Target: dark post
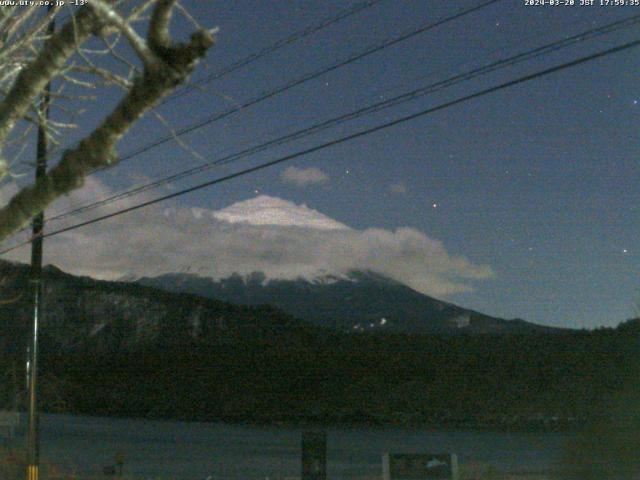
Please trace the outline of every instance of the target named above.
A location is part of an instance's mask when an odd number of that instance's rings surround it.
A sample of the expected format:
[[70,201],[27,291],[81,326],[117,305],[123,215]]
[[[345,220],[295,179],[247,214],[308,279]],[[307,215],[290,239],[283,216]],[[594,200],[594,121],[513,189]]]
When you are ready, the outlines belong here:
[[301,480],[326,480],[327,446],[326,433],[323,431],[308,431],[302,433],[302,471]]
[[117,469],[117,473],[119,477],[121,477],[123,473],[123,469],[125,458],[125,457],[124,453],[120,452],[116,452],[115,456],[114,456]]
[[[27,480],[38,480],[39,472],[39,420],[38,415],[37,392],[38,326],[41,317],[42,291],[42,269],[43,243],[42,236],[44,224],[44,211],[33,218],[32,227],[33,238],[32,244],[30,281],[33,287],[33,301],[34,303],[29,354],[28,375],[28,421],[27,444]],[[39,108],[39,119],[35,181],[38,183],[46,173],[48,143],[46,129],[46,121],[49,115],[49,109],[51,85],[49,82],[43,91]],[[46,31],[50,36],[56,28],[52,18]],[[53,9],[53,1],[47,9],[50,14]]]

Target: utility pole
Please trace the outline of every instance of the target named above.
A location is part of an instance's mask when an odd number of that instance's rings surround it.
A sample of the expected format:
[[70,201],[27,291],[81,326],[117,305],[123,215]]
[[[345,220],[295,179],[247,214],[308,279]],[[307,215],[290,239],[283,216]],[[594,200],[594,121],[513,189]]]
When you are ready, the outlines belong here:
[[[42,303],[42,271],[44,212],[41,212],[33,218],[32,226],[33,240],[32,239],[30,282],[32,286],[33,298],[33,314],[31,328],[31,334],[27,372],[28,378],[28,421],[27,444],[27,469],[26,476],[27,480],[38,480],[39,474],[39,422],[37,396],[38,326],[41,317]],[[50,81],[44,88],[38,109],[39,119],[37,138],[36,166],[35,181],[37,183],[46,175],[48,144],[46,125],[49,115],[51,84]],[[52,16],[47,29],[47,33],[49,37],[55,32],[55,24]],[[53,13],[53,1],[48,8],[48,15]]]

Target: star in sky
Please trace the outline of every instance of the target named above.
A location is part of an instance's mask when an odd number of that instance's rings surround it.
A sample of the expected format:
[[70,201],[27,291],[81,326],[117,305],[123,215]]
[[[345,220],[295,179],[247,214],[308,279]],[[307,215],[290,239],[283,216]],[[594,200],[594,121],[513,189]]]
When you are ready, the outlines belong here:
[[[633,125],[640,113],[640,92],[628,66],[638,52],[617,53],[575,70],[568,69],[523,88],[504,89],[357,140],[307,158],[309,168],[327,168],[336,173],[319,188],[293,188],[281,182],[279,169],[239,179],[196,196],[181,196],[178,204],[218,209],[263,194],[257,183],[279,198],[306,204],[349,225],[390,229],[413,228],[475,262],[493,266],[497,273],[489,281],[477,281],[473,289],[445,298],[488,314],[559,326],[614,326],[629,316],[628,310],[638,303],[637,278],[625,273],[638,270],[639,260],[631,239],[638,238],[640,204],[634,196],[640,139],[618,125]],[[370,104],[368,98],[387,99],[489,63],[511,55],[588,30],[590,21],[599,28],[610,22],[594,9],[519,11],[507,12],[491,7],[449,23],[447,28],[429,30],[415,41],[398,43],[316,80],[313,88],[291,88],[270,99],[268,107],[228,117],[223,127],[212,125],[190,139],[194,148],[207,152],[215,138],[215,151],[238,151],[249,139],[268,138],[265,124],[277,130],[301,120],[351,112]],[[221,87],[229,97],[245,102],[288,82],[401,34],[421,17],[450,15],[458,9],[446,2],[412,2],[412,8],[401,8],[393,2],[380,2],[363,17],[353,16],[269,56],[246,71],[239,71]],[[220,25],[227,39],[224,48],[213,49],[207,63],[229,65],[261,46],[285,37],[282,30],[302,31],[331,13],[337,4],[358,2],[311,2],[320,9],[317,20],[301,10],[283,20],[281,10],[269,8],[268,2],[221,2],[239,6],[221,20],[208,1],[184,0],[203,18]],[[501,69],[481,83],[466,81],[445,97],[410,102],[389,113],[400,116],[516,78],[516,72]],[[195,92],[181,97],[167,113],[178,129],[191,121],[181,113],[199,119],[227,106],[206,102]],[[530,71],[551,67],[600,50],[598,46],[584,42],[550,56],[538,56]],[[343,135],[365,128],[370,121],[363,117],[344,124]],[[627,32],[621,30],[609,39],[612,45],[625,43]],[[166,144],[163,156],[179,157],[177,147]],[[424,44],[447,45],[446,49],[431,49],[425,63]],[[611,231],[621,232],[615,244],[601,240]],[[580,238],[578,248],[566,248],[563,238]],[[541,34],[535,46],[523,34],[534,30]],[[392,196],[391,184],[403,185],[408,193]],[[467,37],[470,28],[482,41],[469,43]],[[123,150],[138,147],[131,136]],[[592,303],[576,305],[576,297],[591,299]],[[251,28],[255,18],[261,18],[262,29]],[[148,168],[142,160],[138,171],[147,176]],[[229,36],[244,29],[252,35]],[[560,86],[571,85],[571,95],[567,95]],[[292,59],[300,59],[297,70],[291,68]],[[628,14],[616,11],[616,20]],[[125,188],[110,178],[115,188]],[[362,34],[362,45],[353,41]],[[436,198],[447,202],[445,209]]]

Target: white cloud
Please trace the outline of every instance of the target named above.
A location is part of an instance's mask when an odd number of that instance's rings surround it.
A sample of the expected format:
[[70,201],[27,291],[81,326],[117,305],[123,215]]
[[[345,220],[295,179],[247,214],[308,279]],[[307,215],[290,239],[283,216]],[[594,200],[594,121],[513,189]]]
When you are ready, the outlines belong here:
[[403,183],[397,182],[399,183],[394,183],[389,186],[389,191],[394,194],[401,195],[406,195],[407,191],[406,187]]
[[329,179],[328,175],[323,171],[314,167],[304,169],[293,166],[289,166],[283,171],[280,176],[281,181],[295,185],[299,187],[304,187],[310,185],[324,183],[328,181]]
[[[159,205],[125,214],[116,218],[49,238],[45,242],[45,263],[52,263],[71,273],[109,279],[131,276],[154,275],[170,272],[188,271],[216,278],[223,278],[236,272],[242,275],[261,270],[269,278],[313,278],[321,274],[343,275],[352,270],[371,270],[402,282],[423,293],[440,297],[472,289],[472,282],[493,276],[491,268],[448,253],[442,243],[413,228],[400,228],[393,230],[372,228],[361,230],[354,229],[304,205],[298,205],[282,199],[262,195],[218,210]],[[88,183],[88,189],[60,202],[59,211],[109,194],[108,189],[92,178]],[[28,246],[4,257],[28,261]],[[126,199],[116,207],[122,208],[141,199]],[[109,210],[106,206],[90,213],[92,218]],[[84,218],[72,217],[74,223]]]

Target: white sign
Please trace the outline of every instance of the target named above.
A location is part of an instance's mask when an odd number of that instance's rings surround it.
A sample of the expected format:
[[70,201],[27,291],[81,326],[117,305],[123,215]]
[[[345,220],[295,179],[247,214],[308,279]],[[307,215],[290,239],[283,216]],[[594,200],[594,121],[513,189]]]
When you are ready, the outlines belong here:
[[451,480],[459,480],[457,456],[449,453],[425,454],[391,454],[387,453],[383,455],[383,480],[430,480],[434,479]]

